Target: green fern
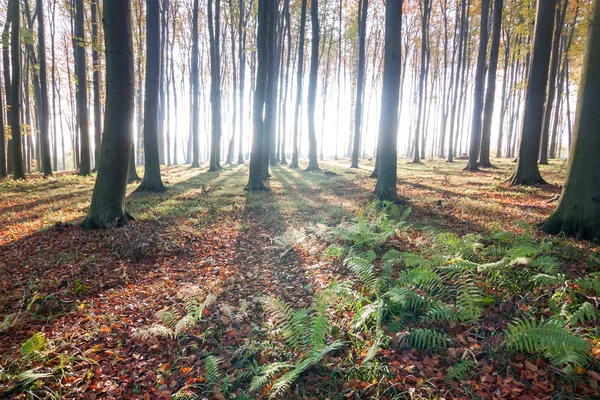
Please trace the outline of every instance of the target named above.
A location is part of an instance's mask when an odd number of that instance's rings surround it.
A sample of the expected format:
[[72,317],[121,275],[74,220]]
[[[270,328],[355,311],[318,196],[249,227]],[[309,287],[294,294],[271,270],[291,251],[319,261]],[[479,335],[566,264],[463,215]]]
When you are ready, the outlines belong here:
[[265,364],[258,369],[258,374],[254,376],[251,382],[250,387],[250,391],[255,392],[261,390],[265,386],[272,380],[274,376],[282,370],[287,369],[294,367],[295,365],[281,362],[274,362],[276,363]]
[[380,283],[376,271],[375,267],[372,263],[376,258],[376,254],[372,251],[368,251],[366,252],[355,255],[348,258],[345,262],[349,269],[358,277],[362,284],[369,292],[374,293],[377,289]]
[[425,329],[419,328],[417,329],[413,329],[405,338],[409,346],[418,350],[422,350],[441,347],[446,349],[451,339],[446,333],[444,333],[430,329]]
[[331,352],[338,350],[344,346],[345,342],[338,340],[328,345],[324,345],[317,348],[312,349],[307,357],[298,362],[293,369],[284,374],[281,378],[277,379],[272,385],[270,398],[275,398],[279,397],[288,390],[288,389],[300,376],[303,373],[310,368],[320,363],[325,356]]
[[445,380],[448,381],[454,380],[461,381],[466,381],[471,376],[474,369],[478,367],[478,365],[475,361],[471,360],[461,360],[456,364],[449,368],[447,371]]
[[213,356],[208,356],[205,360],[206,381],[211,385],[213,385],[222,378],[222,374],[219,367],[224,361],[219,357]]
[[425,323],[439,322],[447,324],[458,322],[459,316],[456,311],[455,307],[447,304],[441,304],[437,306],[434,306],[426,312],[426,313],[422,318]]
[[590,343],[579,333],[569,328],[567,321],[558,318],[542,319],[538,322],[535,318],[525,318],[508,325],[506,344],[508,348],[521,352],[530,353],[541,353],[550,360],[553,366],[579,366],[587,363],[590,347]]
[[561,316],[565,317],[569,325],[573,326],[579,323],[583,324],[586,320],[591,321],[596,321],[597,317],[597,311],[593,305],[589,302],[585,302],[578,307],[572,314],[565,310],[561,314]]

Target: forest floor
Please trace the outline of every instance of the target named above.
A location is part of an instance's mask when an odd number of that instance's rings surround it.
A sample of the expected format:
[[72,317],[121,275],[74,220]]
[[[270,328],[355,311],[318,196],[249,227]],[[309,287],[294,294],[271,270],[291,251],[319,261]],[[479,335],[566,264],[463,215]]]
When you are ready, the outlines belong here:
[[[137,184],[128,185],[127,210],[136,218],[127,227],[85,232],[79,225],[89,207],[94,180],[64,173],[49,179],[33,178],[23,182],[0,181],[0,397],[23,398],[263,398],[279,391],[290,398],[312,399],[373,398],[599,398],[600,346],[598,326],[590,312],[564,329],[590,343],[584,363],[570,359],[557,366],[549,361],[553,354],[503,348],[503,333],[517,316],[551,317],[553,306],[563,306],[565,315],[573,315],[584,301],[598,307],[600,279],[589,273],[600,271],[599,245],[588,242],[546,236],[534,227],[553,211],[566,164],[556,161],[541,169],[550,185],[533,188],[506,186],[513,164],[499,160],[497,168],[477,173],[463,173],[463,161],[450,165],[436,159],[417,166],[400,159],[398,191],[402,197],[402,216],[382,214],[370,197],[375,181],[369,177],[372,165],[352,170],[345,161],[322,163],[323,173],[308,173],[283,166],[273,167],[269,193],[245,193],[249,165],[226,166],[216,173],[184,166],[164,168],[163,179],[169,191],[159,194],[132,194]],[[395,250],[402,260],[394,265],[393,277],[402,277],[401,267],[433,268],[442,252],[452,252],[448,266],[467,251],[480,267],[503,259],[513,242],[528,256],[553,257],[559,264],[561,280],[542,289],[534,284],[524,293],[521,271],[507,277],[472,276],[482,294],[475,318],[457,316],[444,326],[437,320],[424,325],[423,305],[402,313],[390,306],[375,321],[355,323],[364,306],[381,304],[383,296],[362,287],[357,273],[344,258],[372,249],[373,272],[383,270],[382,251]],[[334,282],[351,281],[360,299],[353,305],[339,303],[327,309],[330,343],[335,330],[344,342],[298,368],[298,364],[309,359],[316,347],[286,335],[285,314],[298,322],[296,330],[307,329],[322,296]],[[447,336],[424,343],[410,338],[410,330],[433,327]],[[374,222],[390,224],[394,225],[387,235]],[[523,269],[516,256],[506,267]],[[415,283],[412,287],[425,299],[428,295]],[[341,231],[351,223],[352,239]],[[567,307],[565,299],[584,299]],[[355,234],[362,229],[373,229],[360,237]]]

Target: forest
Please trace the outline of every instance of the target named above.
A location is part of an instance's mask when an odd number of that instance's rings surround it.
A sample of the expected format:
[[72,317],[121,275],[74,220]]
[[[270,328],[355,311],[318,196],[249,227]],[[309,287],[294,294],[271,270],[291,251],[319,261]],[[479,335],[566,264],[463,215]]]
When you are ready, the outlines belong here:
[[0,0],[1,58],[0,77],[0,398],[15,399],[540,399],[596,399],[600,391],[600,0]]

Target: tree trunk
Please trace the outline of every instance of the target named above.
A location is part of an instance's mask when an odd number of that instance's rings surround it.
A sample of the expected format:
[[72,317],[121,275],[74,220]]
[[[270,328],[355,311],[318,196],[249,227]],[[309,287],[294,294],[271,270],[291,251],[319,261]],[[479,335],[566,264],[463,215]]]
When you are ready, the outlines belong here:
[[540,164],[547,165],[548,161],[549,133],[554,102],[556,95],[558,69],[560,62],[560,40],[562,33],[568,4],[568,0],[560,0],[559,5],[556,9],[554,36],[552,46],[552,52],[546,101],[542,126],[540,156],[539,160]]
[[386,20],[384,66],[382,98],[379,133],[379,148],[378,153],[379,167],[377,171],[377,181],[375,189],[375,195],[382,200],[397,200],[397,143],[401,66],[401,39],[402,1],[386,1]]
[[220,68],[220,0],[215,0],[214,17],[213,21],[213,13],[212,0],[208,0],[208,19],[211,71],[211,118],[212,122],[209,171],[215,171],[220,169],[221,145],[221,109]]
[[368,0],[359,0],[358,26],[359,40],[359,53],[358,64],[357,85],[355,105],[354,126],[354,134],[352,154],[351,164],[351,168],[359,168],[358,162],[361,140],[361,130],[362,126],[364,89],[366,56],[365,58],[366,48],[366,24],[368,16]]
[[464,45],[465,38],[467,33],[466,30],[466,0],[461,1],[460,27],[458,56],[457,63],[453,97],[450,120],[450,128],[448,146],[448,153],[447,162],[452,163],[453,161],[455,149],[454,142],[454,136],[458,102],[459,86],[461,79],[461,70],[466,52]]
[[273,155],[274,149],[272,145],[275,141],[276,114],[278,77],[277,37],[278,17],[278,13],[277,2],[274,0],[270,0],[269,7],[269,24],[268,47],[268,76],[266,92],[263,137],[262,166],[262,176],[263,180],[270,178],[269,167],[274,159]]
[[115,221],[119,224],[125,224],[130,217],[125,210],[124,203],[127,185],[127,167],[132,149],[133,127],[135,113],[134,96],[135,95],[131,11],[131,0],[105,0],[103,16],[106,54],[106,108],[104,125],[105,129],[102,141],[98,173],[89,210],[83,226],[88,229],[107,226]]
[[269,21],[271,0],[259,0],[258,18],[257,41],[258,65],[256,77],[256,84],[254,92],[253,119],[252,152],[250,162],[250,166],[249,181],[246,189],[250,191],[262,191],[267,190],[263,182],[262,176],[263,146],[264,125],[263,112],[264,114],[266,96],[268,73],[268,56],[269,26],[273,21]]
[[240,122],[239,127],[238,162],[240,165],[244,164],[243,143],[244,121],[244,105],[245,85],[246,51],[245,47],[246,43],[246,23],[244,4],[244,0],[239,0],[239,16],[238,35],[240,80],[239,95]]
[[598,110],[600,106],[600,77],[597,72],[597,67],[600,63],[600,2],[595,0],[590,22],[587,46],[587,52],[584,61],[577,108],[574,132],[566,179],[559,204],[556,210],[544,224],[541,229],[548,233],[563,233],[567,235],[574,235],[583,239],[600,240],[600,170],[598,166],[600,162],[600,127],[598,123]]
[[293,147],[292,160],[290,166],[292,168],[299,168],[298,161],[299,156],[298,143],[298,139],[300,127],[300,110],[302,102],[302,84],[304,60],[304,47],[306,23],[307,0],[302,0],[301,7],[301,13],[300,28],[298,46],[298,57],[297,80],[296,100],[295,109],[294,126]]
[[421,53],[420,70],[419,83],[418,108],[414,141],[414,152],[413,163],[418,164],[420,163],[420,138],[422,133],[423,107],[425,92],[425,83],[427,76],[426,64],[427,60],[427,52],[429,24],[429,18],[431,10],[430,0],[422,0],[419,4],[421,11]]
[[75,67],[75,73],[77,77],[77,94],[76,98],[77,114],[80,136],[80,148],[81,154],[80,159],[79,174],[83,176],[90,175],[91,171],[89,134],[88,117],[87,76],[86,51],[85,47],[84,6],[84,0],[75,0],[76,9],[74,39]]
[[[318,153],[316,136],[315,113],[317,90],[317,86],[319,63],[319,44],[320,38],[319,29],[318,0],[311,0],[312,43],[311,56],[311,66],[309,78],[308,95],[307,103],[308,123],[309,153],[309,164],[306,171],[312,172],[319,170],[318,161]],[[368,0],[362,0],[366,2]]]
[[502,147],[504,130],[505,124],[504,126],[507,107],[507,94],[509,74],[510,49],[511,49],[510,43],[511,37],[511,33],[506,33],[504,39],[505,46],[504,47],[504,53],[503,82],[502,86],[501,109],[496,152],[496,158],[502,158]]
[[538,0],[536,16],[535,35],[533,41],[532,59],[528,84],[526,94],[521,143],[520,143],[517,169],[509,181],[511,185],[532,185],[546,183],[540,174],[537,162],[539,153],[542,127],[546,87],[547,87],[553,29],[556,5],[556,0]]
[[199,58],[198,54],[199,50],[198,37],[198,20],[199,2],[198,0],[194,0],[193,6],[192,29],[192,48],[191,71],[192,113],[191,117],[192,121],[192,141],[191,145],[192,149],[192,159],[191,168],[199,168],[199,115],[200,111],[199,106],[199,77],[198,64]]
[[490,161],[490,156],[491,134],[496,92],[496,77],[498,62],[502,23],[503,4],[503,0],[495,0],[493,14],[493,30],[491,46],[486,95],[481,140],[481,146],[479,158],[479,166],[487,168],[493,167]]
[[92,49],[93,71],[93,75],[94,119],[94,130],[95,152],[95,170],[97,170],[100,155],[101,139],[101,107],[102,107],[100,99],[100,69],[101,67],[98,52],[100,46],[98,34],[97,4],[99,0],[92,0],[91,4],[92,32]]
[[11,41],[12,80],[11,97],[11,123],[12,145],[13,167],[13,178],[16,180],[25,179],[25,173],[23,160],[21,126],[21,59],[20,36],[20,1],[16,0],[12,0],[11,19],[12,28]]
[[[489,10],[490,0],[482,0],[481,11],[480,40],[475,77],[475,85],[473,103],[473,109],[471,133],[471,139],[469,149],[469,160],[465,170],[470,171],[478,171],[478,166],[477,162],[479,155],[482,131],[482,115],[484,100],[485,72],[485,64],[487,55],[488,39],[488,32]],[[495,79],[495,73],[493,78]]]
[[158,136],[159,127],[158,112],[159,105],[158,102],[160,90],[159,86],[160,82],[160,67],[161,49],[160,28],[161,24],[159,0],[146,0],[146,62],[144,116],[144,138],[145,160],[145,172],[142,182],[136,191],[159,192],[166,191],[161,179]]

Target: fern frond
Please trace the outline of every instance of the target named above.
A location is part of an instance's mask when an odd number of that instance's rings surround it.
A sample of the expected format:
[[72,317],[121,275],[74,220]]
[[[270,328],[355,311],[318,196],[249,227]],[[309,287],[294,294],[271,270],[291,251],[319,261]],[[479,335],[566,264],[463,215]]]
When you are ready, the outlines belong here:
[[449,368],[447,371],[445,380],[448,381],[454,380],[461,381],[466,381],[472,375],[472,371],[479,365],[475,361],[471,360],[461,360],[456,364]]
[[250,387],[250,392],[255,392],[260,390],[270,382],[270,381],[279,371],[293,367],[293,365],[281,362],[274,362],[276,363],[266,364],[261,367],[259,371],[259,374],[254,376],[251,382]]
[[535,318],[525,318],[508,325],[507,339],[506,342],[507,347],[523,352],[530,353],[541,353],[548,358],[554,366],[573,365],[582,365],[587,361],[590,348],[590,343],[582,336],[578,333],[569,329],[567,321],[557,318],[543,319],[538,322]]
[[530,267],[544,274],[549,275],[558,275],[561,269],[561,263],[556,257],[544,255],[537,258],[530,262]]
[[378,277],[376,273],[375,267],[372,263],[376,257],[375,253],[372,250],[364,253],[350,257],[346,260],[346,264],[351,271],[357,276],[365,288],[370,292],[375,292],[378,286]]
[[173,338],[174,334],[173,330],[169,329],[169,328],[159,324],[156,324],[149,327],[141,328],[134,330],[133,337],[145,340],[151,337],[157,337]]
[[398,284],[402,286],[426,286],[433,282],[437,282],[440,281],[440,276],[431,269],[424,266],[417,266],[419,267],[410,270],[406,270],[401,273],[397,281]]
[[448,344],[451,339],[447,334],[435,330],[418,328],[411,331],[405,338],[408,344],[412,347],[418,350],[423,350],[433,348],[440,348],[438,347],[446,348]]
[[578,323],[582,323],[583,324],[586,320],[591,321],[596,321],[597,317],[597,311],[593,305],[588,302],[584,302],[578,309],[571,314],[567,316],[568,323],[572,326]]
[[423,321],[427,323],[438,321],[442,323],[448,324],[459,320],[459,316],[453,306],[446,304],[441,304],[437,306],[433,306],[430,310],[429,309],[423,317]]
[[224,362],[220,357],[212,356],[208,356],[205,360],[206,381],[212,384],[216,383],[223,376],[218,366]]

